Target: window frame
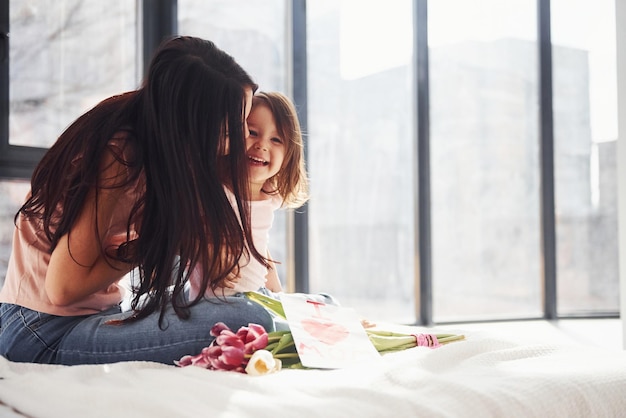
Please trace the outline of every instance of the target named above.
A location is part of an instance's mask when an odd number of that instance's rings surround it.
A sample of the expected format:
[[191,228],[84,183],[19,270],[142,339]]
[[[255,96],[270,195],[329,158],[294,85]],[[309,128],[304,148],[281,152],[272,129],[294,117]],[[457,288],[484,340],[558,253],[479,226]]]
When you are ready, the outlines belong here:
[[0,178],[5,179],[21,179],[30,178],[35,167],[38,162],[43,156],[47,149],[34,147],[11,145],[9,142],[9,114],[10,110],[9,91],[9,70],[10,62],[9,58],[10,44],[9,9],[9,1],[4,1],[0,9],[0,113],[3,117],[0,117]]

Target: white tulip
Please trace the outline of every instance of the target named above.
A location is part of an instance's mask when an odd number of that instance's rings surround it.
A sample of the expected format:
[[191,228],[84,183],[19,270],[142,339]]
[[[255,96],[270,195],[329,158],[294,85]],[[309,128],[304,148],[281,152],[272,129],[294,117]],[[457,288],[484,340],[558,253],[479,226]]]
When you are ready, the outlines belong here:
[[256,376],[263,375],[275,372],[281,370],[282,366],[282,362],[278,359],[275,359],[269,351],[265,350],[258,350],[253,353],[245,369],[247,374]]

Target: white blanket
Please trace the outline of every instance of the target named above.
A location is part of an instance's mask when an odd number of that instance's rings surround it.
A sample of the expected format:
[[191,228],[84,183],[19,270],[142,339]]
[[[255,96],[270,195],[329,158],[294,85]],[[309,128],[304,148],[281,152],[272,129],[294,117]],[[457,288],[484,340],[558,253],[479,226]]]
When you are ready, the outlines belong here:
[[465,341],[456,342],[434,349],[419,347],[381,357],[380,361],[339,370],[284,370],[274,374],[257,377],[231,372],[211,371],[194,367],[181,368],[146,362],[134,362],[89,366],[55,366],[13,363],[0,357],[0,403],[4,404],[0,414],[14,411],[15,416],[42,417],[151,417],[296,417],[300,418],[315,417],[525,417],[626,417],[626,352],[572,345],[527,345],[479,333],[468,333]]

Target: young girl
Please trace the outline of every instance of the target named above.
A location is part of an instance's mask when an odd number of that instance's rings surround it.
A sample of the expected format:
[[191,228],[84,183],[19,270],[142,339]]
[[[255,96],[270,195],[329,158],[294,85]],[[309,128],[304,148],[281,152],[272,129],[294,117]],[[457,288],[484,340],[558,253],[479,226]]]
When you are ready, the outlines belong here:
[[[253,244],[266,259],[262,261],[246,255],[240,261],[238,270],[226,284],[224,288],[218,289],[219,295],[229,295],[247,291],[256,291],[265,288],[273,292],[280,292],[282,287],[268,248],[269,232],[273,223],[274,213],[279,207],[294,208],[302,206],[308,198],[308,182],[304,162],[302,135],[295,107],[288,97],[278,92],[259,92],[252,98],[252,109],[247,119],[249,135],[246,139],[246,153],[249,172],[249,188],[251,221]],[[203,296],[195,273],[190,282],[190,299],[195,300]],[[212,290],[208,289],[205,295],[209,297],[214,296]],[[235,206],[233,195],[229,194]],[[229,184],[224,188],[229,191]]]
[[[209,329],[220,320],[234,330],[253,321],[272,331],[273,323],[265,309],[240,297],[187,302],[182,295],[190,271],[196,267],[202,272],[197,283],[200,292],[225,286],[244,253],[252,260],[267,262],[253,245],[247,203],[250,197],[245,139],[247,132],[246,120],[256,86],[246,72],[227,54],[208,41],[190,37],[177,37],[164,42],[153,59],[140,89],[107,99],[76,120],[47,152],[33,174],[30,194],[16,216],[13,247],[4,286],[0,292],[0,354],[13,361],[64,364],[102,363],[133,360],[155,361],[169,364],[186,354],[198,352],[213,340]],[[139,270],[131,311],[122,313],[119,306],[122,297],[119,281],[129,270]],[[227,178],[230,189],[228,196],[222,187]]]

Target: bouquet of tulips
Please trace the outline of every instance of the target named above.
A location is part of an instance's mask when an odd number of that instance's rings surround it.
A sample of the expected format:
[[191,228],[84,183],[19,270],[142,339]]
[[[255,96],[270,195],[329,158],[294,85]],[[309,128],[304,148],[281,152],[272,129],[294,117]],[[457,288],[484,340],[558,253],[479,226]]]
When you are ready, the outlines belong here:
[[192,365],[214,370],[234,371],[256,375],[267,374],[281,369],[283,359],[289,364],[295,364],[299,361],[291,335],[288,331],[268,334],[263,327],[257,324],[251,324],[247,327],[242,327],[235,333],[223,323],[219,322],[213,326],[210,333],[216,338],[211,344],[196,355],[187,355],[174,363],[181,367]]
[[[174,363],[181,367],[192,365],[214,370],[234,371],[254,375],[261,375],[271,373],[286,368],[304,368],[300,361],[292,334],[289,330],[277,331],[267,333],[263,327],[257,324],[250,324],[246,327],[242,327],[235,332],[221,322],[214,325],[210,334],[215,337],[214,341],[197,355],[187,355]],[[434,348],[455,341],[464,340],[464,335],[450,334],[410,334],[371,329],[366,329],[369,339],[379,353],[384,354],[420,346]],[[250,300],[260,304],[276,317],[286,319],[282,303],[278,300],[256,292],[247,292],[246,297]]]

